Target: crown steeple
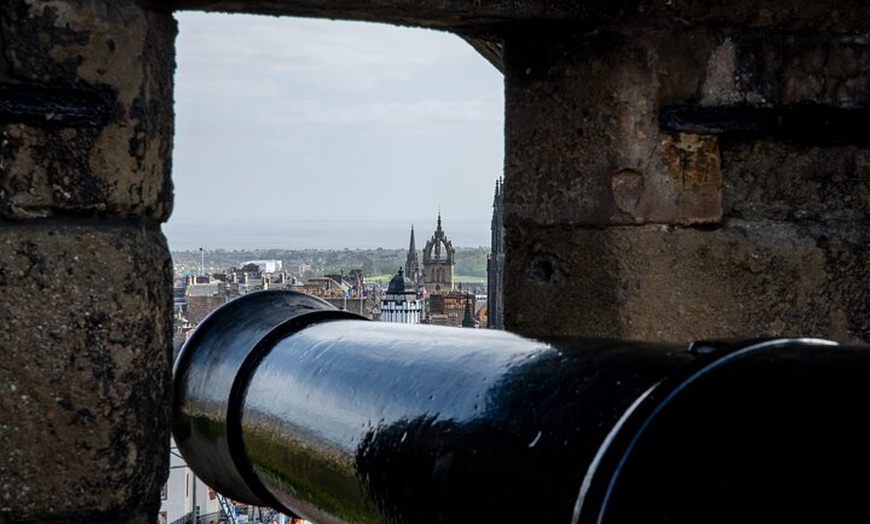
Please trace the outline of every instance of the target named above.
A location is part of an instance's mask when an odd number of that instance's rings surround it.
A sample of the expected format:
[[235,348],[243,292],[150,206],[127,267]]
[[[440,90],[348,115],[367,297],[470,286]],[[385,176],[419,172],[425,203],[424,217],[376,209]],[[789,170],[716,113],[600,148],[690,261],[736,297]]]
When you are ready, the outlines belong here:
[[437,217],[437,226],[435,232],[423,248],[422,275],[422,282],[429,292],[437,294],[446,293],[454,288],[453,279],[455,260],[455,250],[452,243],[447,237],[442,227],[442,219],[440,206]]

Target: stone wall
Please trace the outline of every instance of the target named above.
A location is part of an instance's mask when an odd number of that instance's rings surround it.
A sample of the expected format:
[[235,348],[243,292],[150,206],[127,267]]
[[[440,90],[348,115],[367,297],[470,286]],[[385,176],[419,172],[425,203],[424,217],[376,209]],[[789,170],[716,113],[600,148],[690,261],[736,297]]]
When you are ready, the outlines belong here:
[[167,455],[172,324],[171,260],[159,224],[169,216],[172,204],[170,173],[173,120],[172,104],[173,44],[176,28],[172,15],[144,10],[135,2],[12,2],[0,9],[0,30],[4,52],[0,70],[0,294],[0,345],[3,351],[0,365],[0,518],[13,522],[154,522],[160,502],[159,491],[167,475]]

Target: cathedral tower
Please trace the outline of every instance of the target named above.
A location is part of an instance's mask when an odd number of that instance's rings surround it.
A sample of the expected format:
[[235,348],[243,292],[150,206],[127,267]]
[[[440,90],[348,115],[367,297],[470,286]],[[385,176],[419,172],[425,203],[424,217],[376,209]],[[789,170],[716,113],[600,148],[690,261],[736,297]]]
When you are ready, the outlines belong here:
[[436,230],[432,237],[428,240],[423,250],[423,284],[428,292],[432,294],[442,294],[452,290],[454,285],[455,250],[452,244],[443,231],[440,211],[439,210]]

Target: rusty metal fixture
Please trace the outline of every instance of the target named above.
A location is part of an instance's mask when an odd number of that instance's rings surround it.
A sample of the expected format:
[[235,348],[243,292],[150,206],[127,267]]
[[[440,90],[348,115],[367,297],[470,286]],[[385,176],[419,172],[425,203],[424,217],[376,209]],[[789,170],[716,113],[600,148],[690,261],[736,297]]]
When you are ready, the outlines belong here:
[[749,105],[714,107],[674,104],[663,107],[659,115],[659,124],[663,130],[673,133],[690,133],[702,135],[714,135],[736,139],[748,140],[769,137],[797,141],[832,144],[851,144],[866,145],[870,139],[867,134],[860,131],[870,115],[870,107],[834,107],[818,104],[801,104],[783,107],[758,107]]
[[[838,473],[870,467],[866,444],[870,434],[860,419],[870,395],[870,351],[813,339],[791,339],[683,346],[578,338],[529,339],[502,331],[368,322],[316,298],[287,291],[263,291],[235,299],[206,318],[183,347],[175,366],[174,433],[179,449],[196,475],[234,500],[267,506],[320,523],[414,523],[531,521],[548,523],[627,522],[735,522],[741,517],[813,514],[824,506],[831,514],[860,509],[866,474],[848,482]],[[788,495],[805,496],[791,508],[781,507]]]
[[98,127],[106,124],[111,116],[113,106],[117,103],[115,94],[109,89],[104,87],[80,88],[19,84],[0,84],[0,123],[27,123],[45,126],[57,125],[66,126]]

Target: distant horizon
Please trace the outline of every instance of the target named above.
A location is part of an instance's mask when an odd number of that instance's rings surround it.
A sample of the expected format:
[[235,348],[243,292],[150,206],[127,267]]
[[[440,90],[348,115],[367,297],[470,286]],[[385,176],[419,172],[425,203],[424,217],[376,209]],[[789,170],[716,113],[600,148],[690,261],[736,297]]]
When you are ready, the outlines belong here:
[[[421,239],[431,236],[439,208],[443,213],[445,231],[457,247],[488,245],[494,185],[504,172],[504,74],[465,40],[450,32],[373,23],[224,13],[179,12],[176,47],[175,118],[172,157],[174,213],[164,229],[173,249],[210,248],[248,249],[367,248],[394,246],[407,248],[409,225],[414,222]],[[375,219],[368,229],[357,224],[360,217]],[[289,220],[316,220],[303,226]],[[216,226],[222,227],[222,235],[213,235]]]
[[[317,249],[408,249],[411,227],[414,227],[416,248],[420,251],[436,229],[436,218],[413,220],[377,219],[351,220],[283,220],[253,219],[244,221],[208,220],[171,220],[162,227],[172,252],[204,250],[253,250],[276,249],[294,250]],[[442,227],[447,237],[455,247],[468,248],[489,247],[491,242],[490,219],[472,219],[450,220],[444,217]]]

